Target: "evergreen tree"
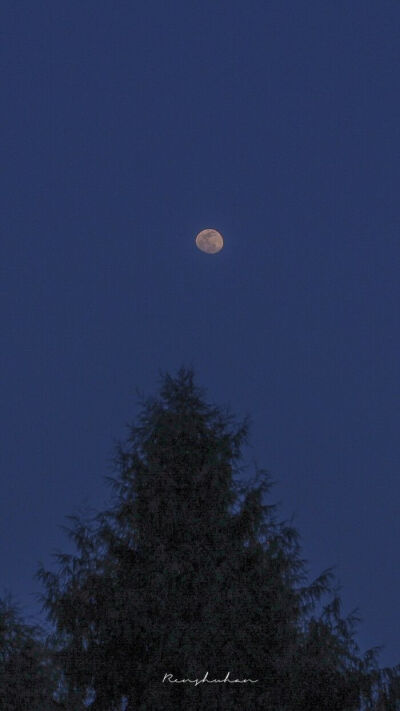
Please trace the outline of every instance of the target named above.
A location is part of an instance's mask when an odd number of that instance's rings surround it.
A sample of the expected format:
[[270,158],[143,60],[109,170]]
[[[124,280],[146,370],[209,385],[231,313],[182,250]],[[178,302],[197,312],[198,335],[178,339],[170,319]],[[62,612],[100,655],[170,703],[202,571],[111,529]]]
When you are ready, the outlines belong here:
[[0,711],[50,711],[59,708],[54,699],[57,685],[57,679],[51,661],[51,655],[38,629],[23,622],[14,604],[7,600],[0,600]]
[[[352,619],[342,619],[338,597],[322,606],[322,597],[330,591],[331,577],[328,571],[312,584],[307,584],[305,565],[300,555],[297,531],[276,519],[275,507],[264,503],[271,484],[265,472],[257,472],[253,481],[245,486],[240,475],[241,451],[247,435],[247,424],[237,424],[229,414],[206,403],[202,392],[195,386],[192,372],[182,368],[176,378],[165,375],[158,397],[146,401],[136,424],[131,429],[127,443],[118,449],[117,472],[112,482],[114,494],[110,507],[90,520],[73,519],[70,531],[78,553],[59,556],[59,572],[39,571],[45,587],[44,603],[58,635],[57,659],[63,668],[67,702],[78,711],[85,701],[93,711],[163,711],[185,709],[270,709],[276,711],[355,711],[375,707],[379,693],[395,694],[395,682],[384,688],[373,653],[361,656],[354,640]],[[208,671],[208,680],[196,685],[171,681],[203,679]],[[208,683],[213,680],[229,679],[222,683]]]

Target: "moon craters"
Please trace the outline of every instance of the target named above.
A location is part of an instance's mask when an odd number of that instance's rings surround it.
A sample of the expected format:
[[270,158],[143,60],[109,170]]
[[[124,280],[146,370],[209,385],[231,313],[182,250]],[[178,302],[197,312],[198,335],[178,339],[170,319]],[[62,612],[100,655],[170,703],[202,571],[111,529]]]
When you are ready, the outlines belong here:
[[203,229],[196,237],[196,244],[198,249],[208,254],[216,254],[222,249],[223,245],[223,237],[217,230],[213,229]]

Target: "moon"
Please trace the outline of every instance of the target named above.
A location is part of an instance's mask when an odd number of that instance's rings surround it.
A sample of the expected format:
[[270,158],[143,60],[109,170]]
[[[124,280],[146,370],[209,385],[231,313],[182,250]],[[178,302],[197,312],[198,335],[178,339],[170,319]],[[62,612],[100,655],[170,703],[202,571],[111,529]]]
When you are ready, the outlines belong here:
[[199,250],[209,254],[213,254],[218,253],[222,249],[223,245],[223,237],[217,230],[213,229],[203,229],[196,237],[196,244]]

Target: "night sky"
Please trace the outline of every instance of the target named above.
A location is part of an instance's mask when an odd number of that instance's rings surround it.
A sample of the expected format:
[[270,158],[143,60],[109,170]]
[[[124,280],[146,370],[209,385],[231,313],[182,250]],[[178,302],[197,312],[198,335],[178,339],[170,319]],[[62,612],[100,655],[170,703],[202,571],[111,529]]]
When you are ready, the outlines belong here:
[[[362,649],[382,644],[381,664],[399,663],[400,537],[399,425],[400,7],[398,0],[296,0],[163,0],[71,0],[67,2],[4,0],[2,7],[3,136],[1,278],[1,403],[0,592],[11,591],[29,620],[38,619],[40,583],[33,578],[40,561],[53,567],[53,552],[71,547],[61,526],[85,504],[100,509],[109,498],[106,482],[116,441],[124,438],[138,411],[137,388],[149,396],[157,390],[160,370],[175,373],[182,364],[193,367],[211,402],[230,407],[239,418],[249,413],[252,423],[247,461],[268,469],[276,482],[271,500],[281,502],[280,518],[294,517],[311,577],[334,565],[346,613],[358,606],[362,620],[357,638]],[[224,234],[225,248],[217,255],[205,255],[194,246],[196,233],[211,226]]]

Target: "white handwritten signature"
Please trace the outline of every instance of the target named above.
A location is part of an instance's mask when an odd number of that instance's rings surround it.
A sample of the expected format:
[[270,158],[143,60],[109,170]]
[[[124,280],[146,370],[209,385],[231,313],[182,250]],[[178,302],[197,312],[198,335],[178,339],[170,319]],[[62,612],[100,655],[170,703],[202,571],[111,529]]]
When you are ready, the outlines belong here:
[[209,683],[230,683],[232,684],[237,683],[241,684],[248,683],[258,683],[258,678],[257,680],[247,679],[230,679],[230,671],[228,671],[224,679],[209,679],[208,676],[209,672],[207,671],[202,679],[180,679],[174,678],[173,674],[166,673],[162,681],[163,682],[182,684],[187,683],[192,684],[196,686],[200,684]]

